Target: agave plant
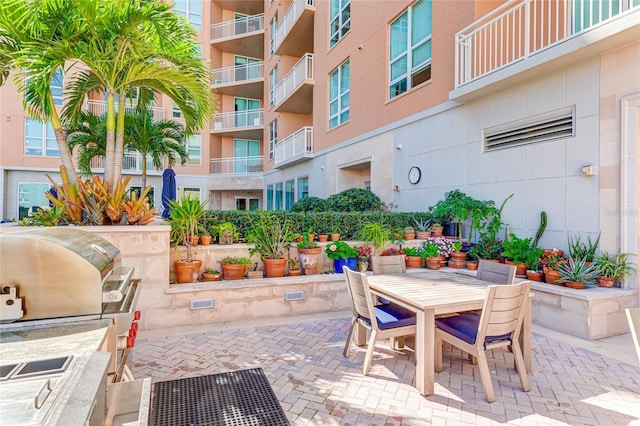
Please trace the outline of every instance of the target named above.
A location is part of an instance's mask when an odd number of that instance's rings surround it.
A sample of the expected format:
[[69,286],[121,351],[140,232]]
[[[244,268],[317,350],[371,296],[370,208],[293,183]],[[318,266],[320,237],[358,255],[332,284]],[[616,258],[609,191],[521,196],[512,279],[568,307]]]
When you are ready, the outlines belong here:
[[574,259],[573,257],[569,257],[567,262],[559,265],[556,270],[560,275],[560,279],[556,282],[574,282],[588,284],[594,284],[598,273],[595,263],[587,264],[587,262],[584,258],[580,259]]

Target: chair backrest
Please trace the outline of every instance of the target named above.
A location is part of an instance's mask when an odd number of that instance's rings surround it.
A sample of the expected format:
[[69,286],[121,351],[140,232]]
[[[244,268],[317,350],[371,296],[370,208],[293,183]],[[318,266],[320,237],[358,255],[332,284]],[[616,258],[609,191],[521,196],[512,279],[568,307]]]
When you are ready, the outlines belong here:
[[631,333],[639,360],[640,362],[640,308],[625,308],[627,318],[629,323]]
[[499,336],[510,334],[513,340],[517,339],[519,334],[524,316],[524,304],[528,298],[531,285],[531,281],[524,281],[519,283],[507,286],[503,285],[494,285],[488,286],[487,295],[485,299],[478,327],[477,341],[484,342],[486,336]]
[[406,265],[405,261],[404,256],[400,255],[393,256],[372,256],[371,259],[373,272],[375,275],[384,274],[398,274],[406,272]]
[[354,314],[367,319],[371,319],[370,309],[369,304],[371,304],[371,297],[369,291],[365,288],[364,281],[367,278],[365,274],[353,271],[344,265],[343,269],[349,293],[351,297],[352,305],[354,310]]
[[476,277],[481,280],[496,284],[513,284],[516,272],[516,266],[499,263],[491,262],[484,260],[480,260],[479,263]]

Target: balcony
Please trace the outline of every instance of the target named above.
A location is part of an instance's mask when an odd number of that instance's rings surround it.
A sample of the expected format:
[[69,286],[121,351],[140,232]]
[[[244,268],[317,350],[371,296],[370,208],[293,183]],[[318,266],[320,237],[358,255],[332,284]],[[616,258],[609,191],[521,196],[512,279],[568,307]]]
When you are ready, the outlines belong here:
[[297,57],[302,55],[306,52],[314,52],[314,30],[315,0],[293,0],[290,6],[276,29],[275,42],[275,54],[280,55],[287,55]]
[[[87,101],[87,110],[92,113],[99,116],[106,114],[106,101],[92,100]],[[164,109],[155,107],[152,108],[153,117],[154,121],[158,121],[164,119]],[[125,114],[135,114],[136,110],[136,105],[125,105]],[[116,102],[116,112],[118,105]]]
[[239,138],[261,140],[263,137],[264,124],[263,113],[263,109],[257,109],[253,110],[241,111],[217,114],[214,118],[211,127],[211,133],[225,137],[234,137]]
[[278,143],[275,148],[275,157],[274,168],[282,168],[288,166],[313,158],[313,127],[306,126],[300,129],[291,135],[287,137]]
[[264,62],[260,62],[213,70],[212,74],[212,88],[216,90],[218,94],[227,95],[246,98],[259,99],[263,97],[264,83]]
[[640,21],[640,5],[639,1],[553,0],[512,0],[455,34],[455,89],[450,94],[451,99],[462,100],[474,92],[480,94],[510,83],[508,79],[516,75],[522,78],[550,71],[572,61],[598,54],[636,40]]
[[259,14],[220,23],[211,26],[211,44],[222,51],[244,56],[256,58],[264,58],[264,14]]
[[307,52],[274,88],[274,100],[275,111],[280,112],[289,112],[307,114],[311,112],[313,108],[314,66],[314,55]]
[[[143,160],[141,154],[137,152],[128,152],[124,154],[122,166],[123,173],[142,173],[142,162]],[[90,161],[90,166],[93,173],[99,173],[104,171],[104,157],[95,157]],[[147,155],[146,159],[147,165],[147,175],[160,175],[163,170],[161,169],[156,169],[153,164],[151,157]]]
[[245,15],[255,15],[264,12],[264,0],[213,0],[221,8],[225,10],[229,10]]
[[261,191],[263,187],[263,166],[264,160],[262,156],[254,156],[252,157],[240,157],[218,158],[210,160],[210,175],[208,181],[208,189],[211,191],[234,191],[241,190],[246,191],[250,190]]

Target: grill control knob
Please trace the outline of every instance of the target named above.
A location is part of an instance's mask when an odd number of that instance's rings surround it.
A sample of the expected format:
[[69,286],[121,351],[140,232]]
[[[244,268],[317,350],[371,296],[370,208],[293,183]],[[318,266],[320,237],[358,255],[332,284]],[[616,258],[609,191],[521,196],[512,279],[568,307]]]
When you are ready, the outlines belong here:
[[135,311],[133,317],[135,321],[136,319],[136,321],[141,319],[141,312],[139,311]]

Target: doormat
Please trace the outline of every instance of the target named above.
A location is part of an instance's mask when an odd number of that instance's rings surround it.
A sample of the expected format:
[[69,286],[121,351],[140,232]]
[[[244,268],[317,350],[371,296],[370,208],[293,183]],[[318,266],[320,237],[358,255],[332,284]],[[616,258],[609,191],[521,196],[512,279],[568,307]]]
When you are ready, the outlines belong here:
[[158,382],[154,384],[151,416],[153,426],[227,426],[236,425],[269,426],[290,425],[288,420],[262,368],[255,368],[210,375]]

